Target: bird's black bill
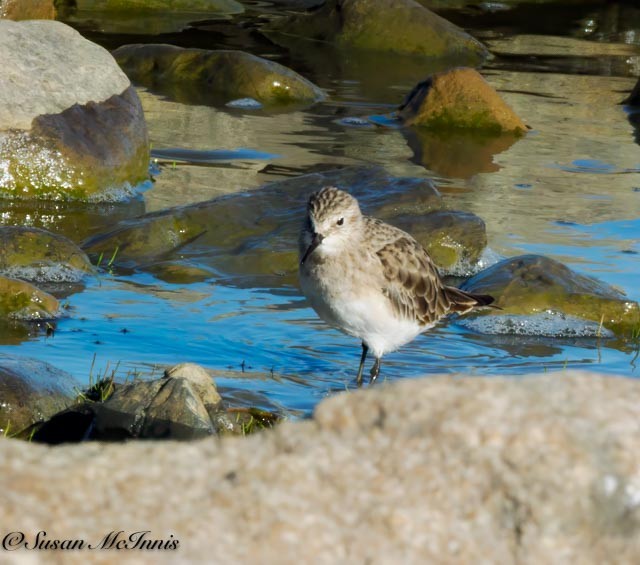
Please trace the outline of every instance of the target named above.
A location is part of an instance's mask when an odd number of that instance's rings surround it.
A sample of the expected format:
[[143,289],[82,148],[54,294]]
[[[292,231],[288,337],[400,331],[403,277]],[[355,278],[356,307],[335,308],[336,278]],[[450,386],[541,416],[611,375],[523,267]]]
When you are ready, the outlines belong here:
[[302,265],[318,246],[322,243],[323,237],[321,234],[315,233],[313,235],[312,241],[303,256],[300,263]]

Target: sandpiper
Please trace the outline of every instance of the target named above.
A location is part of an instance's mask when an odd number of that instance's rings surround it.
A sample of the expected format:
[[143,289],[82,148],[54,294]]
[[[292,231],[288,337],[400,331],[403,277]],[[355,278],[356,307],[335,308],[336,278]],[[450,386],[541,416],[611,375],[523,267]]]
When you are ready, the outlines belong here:
[[356,384],[361,387],[363,368],[369,350],[375,357],[370,383],[379,376],[381,356],[401,347],[432,327],[444,316],[451,312],[464,313],[477,307],[490,305],[494,300],[492,296],[471,294],[444,284],[435,265],[424,248],[409,234],[380,220],[362,214],[357,200],[346,192],[333,187],[325,187],[309,197],[306,216],[299,240],[300,260],[299,271],[301,288],[313,308],[325,322],[362,341],[362,351]]

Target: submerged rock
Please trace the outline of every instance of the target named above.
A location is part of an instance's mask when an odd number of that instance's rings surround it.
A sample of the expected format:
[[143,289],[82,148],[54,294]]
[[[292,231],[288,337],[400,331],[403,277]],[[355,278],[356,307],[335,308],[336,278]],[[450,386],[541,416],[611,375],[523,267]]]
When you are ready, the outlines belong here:
[[523,135],[528,129],[522,121],[475,69],[458,68],[432,75],[413,89],[399,109],[399,116],[406,125],[424,127],[436,130],[446,130],[462,128],[481,131],[494,134],[509,133]]
[[224,104],[242,98],[250,98],[267,105],[284,105],[316,102],[324,98],[324,92],[305,78],[280,64],[241,51],[188,49],[162,44],[123,45],[112,53],[120,65],[131,79],[150,88],[159,89],[165,94],[178,101],[188,101],[194,97],[197,101],[207,100]]
[[0,276],[0,319],[5,319],[25,321],[48,320],[55,318],[59,311],[59,303],[56,298],[27,282],[21,280]]
[[[555,260],[540,255],[525,255],[507,259],[481,272],[464,283],[461,289],[482,294],[490,294],[496,299],[495,304],[504,310],[499,314],[531,314],[553,311],[599,323],[618,334],[629,334],[640,326],[640,310],[637,303],[626,299],[624,294],[603,282],[577,273]],[[493,311],[485,310],[471,314],[480,316],[489,314]]]
[[53,0],[0,0],[0,19],[7,19],[16,21],[20,20],[41,19],[55,19],[56,13]]
[[0,354],[0,434],[11,436],[18,434],[34,423],[46,420],[56,413],[68,407],[75,402],[78,384],[70,374],[55,368],[49,364],[33,359]]
[[410,55],[453,58],[470,63],[479,62],[489,54],[482,44],[461,29],[412,0],[329,0],[324,6],[310,15],[295,16],[288,19],[275,22],[264,28],[269,36],[278,42],[278,33],[300,36],[321,41],[328,41],[343,47],[364,49]]
[[15,22],[0,20],[0,138],[0,196],[19,199],[40,198],[59,200],[106,200],[120,199],[131,191],[132,186],[148,178],[149,151],[146,126],[140,101],[129,81],[106,50],[88,41],[72,28],[55,21],[37,21]]
[[[200,265],[210,266],[216,272],[250,279],[252,285],[269,285],[296,284],[298,262],[297,239],[307,200],[311,192],[328,185],[334,185],[347,190],[359,199],[364,213],[379,216],[391,223],[415,232],[416,236],[433,249],[443,267],[455,270],[463,262],[476,260],[486,243],[486,236],[482,220],[470,214],[449,212],[429,217],[424,212],[439,209],[442,201],[428,178],[395,177],[376,167],[350,167],[344,169],[311,174],[268,184],[257,190],[219,198],[206,202],[166,210],[123,222],[113,230],[85,241],[83,248],[93,257],[115,255],[115,264],[127,267],[146,268],[156,272],[158,261],[172,261],[179,254],[181,260],[188,259],[192,252]],[[458,234],[447,239],[445,231],[455,224],[460,227]],[[439,239],[431,243],[427,240],[435,235]],[[427,228],[426,217],[432,225]]]
[[[200,264],[206,261],[216,272],[253,277],[255,284],[267,274],[269,284],[295,284],[298,263],[297,240],[300,223],[310,193],[328,185],[334,185],[347,190],[359,199],[364,213],[379,217],[413,234],[431,253],[437,265],[447,272],[467,275],[472,271],[486,245],[486,230],[483,220],[472,214],[454,211],[438,211],[442,206],[442,199],[431,181],[425,178],[394,177],[375,167],[354,167],[311,174],[268,184],[258,190],[155,213],[125,222],[111,231],[88,240],[82,247],[93,256],[116,254],[115,264],[147,268],[162,277],[163,269],[158,266],[158,260],[169,261],[179,249],[181,258],[188,258],[192,246]],[[204,246],[210,250],[205,258],[200,251]]]
[[63,236],[51,233],[37,228],[14,226],[2,226],[0,230],[0,270],[4,275],[33,281],[58,282],[75,282],[79,280],[86,274],[92,272],[93,268],[86,254],[75,244]]

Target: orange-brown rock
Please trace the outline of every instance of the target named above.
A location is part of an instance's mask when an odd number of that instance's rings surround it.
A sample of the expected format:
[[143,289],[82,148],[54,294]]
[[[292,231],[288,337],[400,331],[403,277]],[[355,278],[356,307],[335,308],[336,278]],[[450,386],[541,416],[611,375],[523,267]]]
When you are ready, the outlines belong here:
[[445,72],[434,74],[416,86],[399,109],[399,116],[406,125],[422,126],[441,130],[463,128],[496,133],[511,132],[523,135],[527,130],[527,126],[523,122],[476,70],[469,68],[457,68]]
[[0,18],[15,20],[40,19],[55,19],[56,14],[53,0],[0,0]]

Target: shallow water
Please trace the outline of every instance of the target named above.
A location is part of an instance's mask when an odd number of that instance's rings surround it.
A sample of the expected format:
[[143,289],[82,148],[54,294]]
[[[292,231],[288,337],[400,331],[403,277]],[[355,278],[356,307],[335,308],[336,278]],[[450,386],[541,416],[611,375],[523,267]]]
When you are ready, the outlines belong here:
[[[496,140],[421,135],[395,127],[386,118],[412,86],[438,67],[408,58],[341,53],[299,43],[290,52],[249,31],[258,12],[247,2],[247,14],[192,25],[184,31],[152,37],[98,32],[100,26],[84,20],[72,20],[87,36],[111,48],[135,41],[168,41],[184,46],[241,48],[288,64],[331,94],[323,104],[282,112],[180,103],[140,89],[157,161],[154,185],[134,203],[86,209],[13,206],[4,212],[4,222],[42,225],[80,241],[115,224],[114,219],[206,200],[300,174],[347,165],[381,165],[392,175],[434,179],[448,208],[472,211],[486,220],[490,250],[501,256],[538,252],[560,260],[582,273],[593,275],[625,291],[630,299],[640,300],[640,157],[635,116],[619,103],[632,88],[640,71],[640,10],[627,3],[608,3],[606,7],[545,4],[545,11],[526,5],[488,15],[479,8],[442,13],[483,39],[498,56],[484,66],[483,73],[533,130],[522,140],[503,138]],[[293,279],[252,277],[251,253],[234,256],[233,266],[243,277],[228,276],[203,249],[187,255],[191,265],[212,268],[211,278],[188,284],[170,284],[141,269],[104,269],[80,291],[67,295],[68,311],[49,339],[42,332],[6,330],[0,352],[32,356],[68,370],[84,382],[110,365],[120,376],[157,374],[160,366],[189,360],[220,371],[219,385],[251,392],[259,404],[274,405],[295,414],[306,414],[326,395],[352,386],[360,352],[358,342],[324,325],[306,305]],[[451,319],[383,360],[382,378],[390,380],[444,372],[499,375],[546,371],[572,367],[639,376],[638,344],[611,338],[487,334]],[[271,202],[279,225],[273,230],[291,230],[300,221],[283,202]],[[391,205],[404,194],[394,191],[386,195]],[[245,206],[256,206],[250,196]]]

